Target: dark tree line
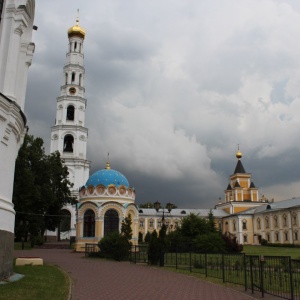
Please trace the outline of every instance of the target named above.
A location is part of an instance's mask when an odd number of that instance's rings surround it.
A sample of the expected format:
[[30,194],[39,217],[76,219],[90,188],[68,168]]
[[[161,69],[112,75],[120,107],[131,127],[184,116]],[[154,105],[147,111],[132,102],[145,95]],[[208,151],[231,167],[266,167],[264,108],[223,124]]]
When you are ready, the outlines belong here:
[[193,214],[191,214],[182,219],[181,226],[167,234],[167,229],[164,224],[158,234],[155,230],[151,234],[148,232],[145,237],[145,242],[149,243],[149,260],[151,264],[156,264],[160,261],[162,252],[185,252],[214,253],[241,252],[243,248],[237,241],[235,237],[228,236],[224,235],[216,229],[215,224],[214,217],[211,212],[206,219]]
[[70,189],[72,185],[68,178],[68,168],[64,166],[58,151],[46,156],[42,138],[35,138],[30,135],[26,135],[22,146],[19,151],[16,161],[13,198],[14,207],[16,212],[15,230],[16,240],[23,238],[27,239],[30,235],[31,240],[39,236],[43,237],[45,230],[54,230],[59,224],[62,216],[61,209],[67,204],[72,204],[76,203],[76,199],[71,195]]

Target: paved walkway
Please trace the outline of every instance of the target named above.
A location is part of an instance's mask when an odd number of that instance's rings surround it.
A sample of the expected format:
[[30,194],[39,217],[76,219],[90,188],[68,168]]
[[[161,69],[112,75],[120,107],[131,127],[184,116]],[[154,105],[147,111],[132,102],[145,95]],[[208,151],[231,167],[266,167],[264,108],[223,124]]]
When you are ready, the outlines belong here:
[[215,284],[189,276],[169,271],[162,268],[131,264],[128,262],[119,262],[85,258],[83,253],[74,253],[69,250],[51,249],[35,249],[31,250],[15,251],[15,256],[37,256],[43,258],[45,263],[57,265],[63,269],[69,274],[73,281],[72,292],[72,300],[99,300],[166,300],[170,299],[175,300],[182,300],[186,299],[191,300],[198,299],[209,300],[213,299],[222,300],[249,300],[254,299],[251,295],[219,285]]

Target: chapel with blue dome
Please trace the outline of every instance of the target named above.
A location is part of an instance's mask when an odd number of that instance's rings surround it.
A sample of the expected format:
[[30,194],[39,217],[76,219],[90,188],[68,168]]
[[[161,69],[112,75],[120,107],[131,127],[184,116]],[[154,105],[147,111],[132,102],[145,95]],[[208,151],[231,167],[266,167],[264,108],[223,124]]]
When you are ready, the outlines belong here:
[[79,190],[79,200],[77,207],[76,246],[76,251],[82,251],[86,243],[97,243],[104,237],[110,233],[116,231],[120,232],[122,222],[127,216],[131,216],[133,234],[132,239],[132,244],[137,244],[138,240],[138,218],[139,214],[137,206],[135,204],[135,189],[129,185],[129,182],[125,176],[118,171],[112,169],[108,160],[105,168],[97,171],[89,177],[85,184]]

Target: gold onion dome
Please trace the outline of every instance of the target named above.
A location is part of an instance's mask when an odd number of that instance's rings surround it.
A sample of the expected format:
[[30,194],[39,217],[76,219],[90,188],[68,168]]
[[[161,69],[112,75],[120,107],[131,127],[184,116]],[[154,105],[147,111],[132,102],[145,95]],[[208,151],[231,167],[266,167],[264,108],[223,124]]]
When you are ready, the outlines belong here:
[[80,25],[79,27],[79,20],[77,17],[76,22],[76,24],[68,29],[68,36],[70,37],[74,36],[78,36],[84,39],[86,32]]
[[238,159],[242,158],[242,153],[238,148],[237,154],[236,152],[236,156]]

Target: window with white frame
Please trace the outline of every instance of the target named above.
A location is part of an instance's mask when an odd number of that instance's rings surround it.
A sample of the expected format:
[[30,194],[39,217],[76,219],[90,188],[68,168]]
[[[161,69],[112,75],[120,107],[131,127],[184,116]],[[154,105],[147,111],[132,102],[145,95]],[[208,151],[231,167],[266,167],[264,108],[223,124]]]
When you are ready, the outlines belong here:
[[152,228],[154,227],[154,223],[153,219],[150,219],[149,223],[149,227]]
[[161,228],[162,226],[162,220],[158,220],[158,228]]
[[140,228],[144,228],[144,220],[142,218],[140,221]]
[[243,230],[247,230],[247,221],[245,218],[242,222],[242,228]]

